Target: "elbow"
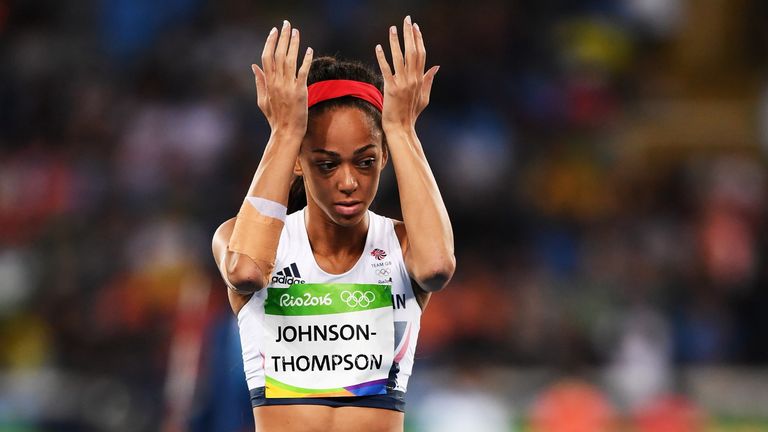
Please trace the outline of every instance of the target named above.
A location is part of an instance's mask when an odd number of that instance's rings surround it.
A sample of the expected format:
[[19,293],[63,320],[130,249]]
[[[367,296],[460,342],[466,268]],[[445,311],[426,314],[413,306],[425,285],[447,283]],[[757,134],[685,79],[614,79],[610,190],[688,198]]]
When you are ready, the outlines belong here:
[[226,268],[227,277],[230,288],[239,294],[247,295],[252,294],[264,288],[266,284],[263,273],[257,264],[248,257],[237,253],[232,253]]
[[442,259],[436,260],[429,265],[425,266],[414,274],[414,278],[424,291],[431,292],[436,292],[442,290],[450,281],[455,271],[456,265],[455,256],[452,254]]
[[229,250],[228,244],[234,228],[235,218],[232,218],[220,225],[212,238],[212,252],[221,275],[228,287],[238,294],[249,295],[264,288],[268,282],[265,277],[270,275],[272,268],[265,265],[261,267],[248,256]]

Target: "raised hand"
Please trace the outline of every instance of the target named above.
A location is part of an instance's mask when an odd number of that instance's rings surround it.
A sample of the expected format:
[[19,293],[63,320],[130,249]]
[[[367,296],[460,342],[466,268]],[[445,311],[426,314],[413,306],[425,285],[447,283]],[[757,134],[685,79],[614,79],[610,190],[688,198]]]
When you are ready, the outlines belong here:
[[313,55],[312,49],[308,47],[297,74],[296,70],[300,39],[298,28],[291,29],[290,23],[286,20],[278,34],[278,30],[274,27],[267,37],[261,58],[263,70],[257,64],[252,65],[256,85],[258,106],[265,115],[273,132],[283,131],[303,137],[306,131],[307,123],[307,78]]
[[403,35],[405,50],[405,55],[402,54],[396,26],[391,26],[389,30],[389,40],[394,70],[394,74],[387,61],[381,45],[376,45],[376,55],[384,80],[384,106],[382,116],[383,128],[396,127],[405,127],[412,128],[419,115],[429,103],[430,93],[434,78],[440,66],[434,66],[425,73],[426,51],[421,31],[418,24],[412,24],[410,16],[404,18]]

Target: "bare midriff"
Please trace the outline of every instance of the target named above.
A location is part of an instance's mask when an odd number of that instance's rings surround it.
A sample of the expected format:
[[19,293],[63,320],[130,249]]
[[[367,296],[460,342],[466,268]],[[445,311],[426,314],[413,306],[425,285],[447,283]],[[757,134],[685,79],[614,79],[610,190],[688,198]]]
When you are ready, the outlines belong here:
[[357,432],[363,430],[369,432],[404,432],[404,413],[392,410],[374,408],[352,407],[332,407],[317,405],[281,405],[279,406],[261,406],[253,409],[256,426],[256,430],[260,432]]

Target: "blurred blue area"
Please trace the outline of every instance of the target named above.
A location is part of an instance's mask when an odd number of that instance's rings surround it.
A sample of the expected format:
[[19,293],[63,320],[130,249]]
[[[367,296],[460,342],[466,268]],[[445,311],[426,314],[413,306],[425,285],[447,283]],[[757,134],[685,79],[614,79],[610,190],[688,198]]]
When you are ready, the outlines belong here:
[[159,2],[147,0],[101,0],[100,5],[101,11],[101,41],[106,49],[116,60],[123,61],[134,60],[149,48],[166,29],[195,19],[203,5],[203,0],[171,0]]
[[248,430],[253,430],[253,417],[248,390],[245,379],[237,322],[230,314],[218,318],[211,326],[204,356],[205,371],[201,377],[201,385],[206,389],[200,392],[201,399],[197,401],[197,408],[191,417],[188,431],[193,432],[218,431],[225,432],[234,432]]

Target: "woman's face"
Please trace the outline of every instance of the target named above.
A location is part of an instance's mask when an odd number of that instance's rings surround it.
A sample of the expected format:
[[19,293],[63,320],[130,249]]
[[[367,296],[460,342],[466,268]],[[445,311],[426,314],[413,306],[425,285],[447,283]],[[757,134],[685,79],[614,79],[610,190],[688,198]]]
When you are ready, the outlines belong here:
[[332,222],[342,226],[352,226],[362,221],[377,192],[380,174],[386,163],[387,153],[383,150],[382,133],[374,124],[373,120],[359,109],[352,107],[341,107],[328,110],[319,115],[311,117],[307,134],[304,139],[294,173],[303,176],[309,206],[318,206]]

